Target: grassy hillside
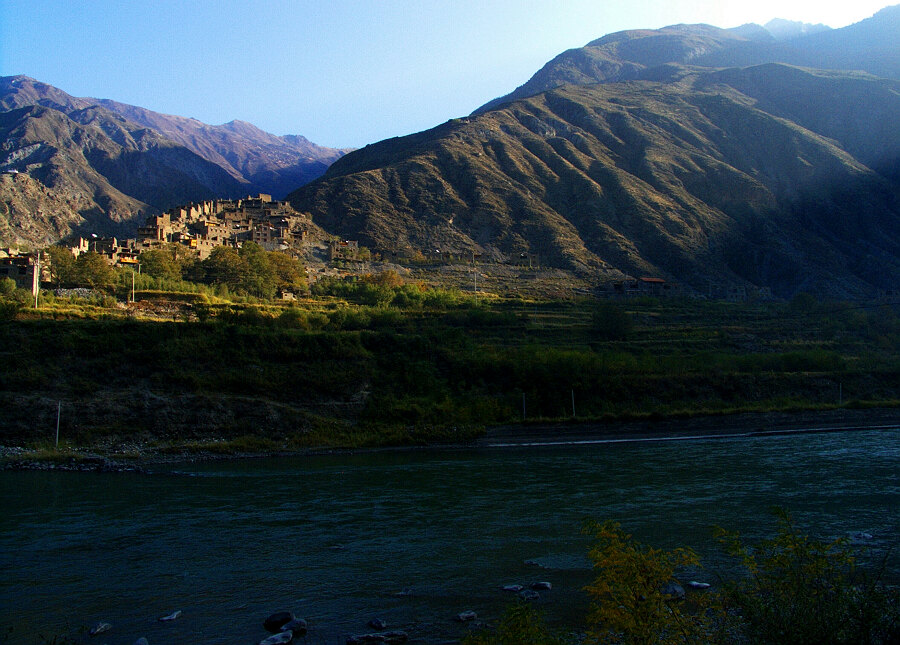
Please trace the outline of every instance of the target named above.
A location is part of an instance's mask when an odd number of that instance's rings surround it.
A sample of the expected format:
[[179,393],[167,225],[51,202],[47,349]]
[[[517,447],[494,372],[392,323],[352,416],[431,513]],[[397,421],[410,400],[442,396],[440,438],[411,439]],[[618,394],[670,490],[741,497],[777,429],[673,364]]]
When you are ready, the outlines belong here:
[[291,306],[169,303],[169,321],[142,319],[138,308],[57,302],[0,323],[0,403],[4,411],[0,434],[1,444],[40,444],[53,438],[58,402],[62,404],[61,436],[68,442],[128,450],[129,446],[292,449],[315,446],[397,445],[462,440],[473,437],[486,425],[523,421],[523,397],[527,423],[571,419],[573,396],[577,421],[604,421],[752,411],[830,409],[842,406],[893,406],[900,398],[900,321],[893,309],[817,303],[802,297],[789,304],[736,304],[645,300],[616,303],[585,301],[474,300],[453,292],[423,292],[397,286],[376,306],[357,304],[372,295],[361,288]]

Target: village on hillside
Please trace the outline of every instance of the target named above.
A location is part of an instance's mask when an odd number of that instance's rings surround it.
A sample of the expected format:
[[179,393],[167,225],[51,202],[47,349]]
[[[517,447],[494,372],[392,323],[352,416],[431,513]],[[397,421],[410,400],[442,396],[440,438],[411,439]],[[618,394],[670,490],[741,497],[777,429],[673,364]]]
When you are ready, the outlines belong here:
[[[76,258],[83,253],[92,252],[104,258],[112,267],[131,267],[140,270],[141,253],[177,245],[185,255],[204,261],[218,247],[240,248],[245,242],[254,242],[267,251],[279,251],[296,258],[302,257],[314,227],[309,216],[295,210],[289,202],[275,200],[267,193],[240,199],[216,199],[178,206],[158,215],[150,215],[133,239],[120,240],[114,237],[83,236],[66,246]],[[44,283],[51,283],[50,257],[45,253],[22,253],[0,250],[0,279],[12,278],[18,287],[36,294]],[[689,295],[676,283],[652,275],[615,280],[596,286],[596,295],[613,298],[635,296],[667,297]],[[345,267],[360,269],[368,260],[391,256],[393,260],[403,262],[396,251],[377,251],[373,254],[355,240],[335,238],[328,242],[327,259]],[[420,250],[410,254],[412,264],[440,266],[467,262],[468,252],[430,249],[424,253]],[[740,286],[716,286],[700,296],[735,301],[771,298],[771,291]],[[523,253],[521,257],[502,263],[512,282],[529,282],[536,279],[539,257]],[[481,254],[471,253],[473,268]]]
[[[81,237],[67,247],[75,257],[87,252],[94,252],[105,258],[110,265],[139,267],[141,253],[174,244],[183,246],[186,254],[192,254],[199,260],[205,260],[216,247],[227,246],[238,248],[246,241],[254,242],[267,251],[280,251],[293,255],[297,254],[308,237],[310,229],[310,219],[293,209],[289,202],[273,200],[269,194],[260,194],[254,197],[234,200],[210,200],[175,207],[159,215],[150,216],[138,230],[136,238],[123,240],[112,237]],[[0,251],[0,279],[7,277],[13,279],[18,287],[36,292],[42,282],[50,282],[50,261],[46,254],[22,253],[11,250]]]

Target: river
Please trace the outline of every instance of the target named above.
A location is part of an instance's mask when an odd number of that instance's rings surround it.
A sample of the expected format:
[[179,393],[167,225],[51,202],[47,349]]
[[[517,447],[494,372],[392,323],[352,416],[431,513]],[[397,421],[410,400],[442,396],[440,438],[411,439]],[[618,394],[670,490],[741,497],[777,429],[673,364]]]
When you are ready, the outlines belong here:
[[[289,610],[310,621],[309,643],[343,643],[347,635],[371,631],[365,623],[377,616],[423,643],[453,641],[468,628],[451,620],[460,611],[475,610],[481,620],[495,618],[514,597],[499,586],[547,581],[554,585],[538,602],[555,626],[576,625],[586,606],[580,589],[590,578],[586,538],[579,532],[586,518],[618,520],[640,539],[661,547],[690,546],[699,551],[708,568],[690,576],[712,582],[725,565],[709,533],[712,524],[737,529],[749,537],[770,535],[775,523],[768,509],[776,504],[790,510],[798,524],[821,538],[868,532],[873,553],[897,543],[900,530],[900,429],[889,429],[750,438],[518,448],[392,452],[289,458],[255,459],[155,466],[151,475],[48,472],[0,472],[0,644],[41,643],[67,633],[72,641],[129,645],[143,635],[152,643],[253,643],[263,639],[262,620],[276,610]],[[114,627],[100,637],[78,636],[79,629],[105,620]],[[162,623],[157,618],[181,609],[178,620]]]

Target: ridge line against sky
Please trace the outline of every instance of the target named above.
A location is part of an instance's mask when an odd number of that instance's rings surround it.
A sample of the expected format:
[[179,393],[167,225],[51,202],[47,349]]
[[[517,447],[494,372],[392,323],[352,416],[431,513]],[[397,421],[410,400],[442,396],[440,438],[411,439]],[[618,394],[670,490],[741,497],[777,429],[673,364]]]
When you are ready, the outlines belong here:
[[727,28],[751,22],[763,24],[776,17],[839,28],[864,19],[893,3],[889,0],[861,0],[824,7],[812,0],[757,0],[753,3],[709,0],[633,0],[629,3],[595,0],[272,0],[263,3],[240,0],[89,0],[0,0],[0,76],[24,74],[80,97],[104,98],[215,124],[241,119],[275,134],[300,134],[321,145],[344,149],[416,132],[467,114],[488,101],[512,91],[557,54],[613,32],[629,29],[651,29],[679,23],[705,23]]

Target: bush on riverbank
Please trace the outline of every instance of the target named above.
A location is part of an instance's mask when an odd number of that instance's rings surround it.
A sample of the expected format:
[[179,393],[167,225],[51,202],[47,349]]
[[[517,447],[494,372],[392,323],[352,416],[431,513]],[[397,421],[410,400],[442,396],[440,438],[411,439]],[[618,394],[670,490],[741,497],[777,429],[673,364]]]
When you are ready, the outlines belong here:
[[[750,643],[765,645],[887,645],[900,642],[900,590],[884,583],[885,570],[870,574],[857,566],[858,551],[847,539],[819,540],[800,531],[785,511],[777,510],[778,529],[774,537],[746,544],[737,533],[716,528],[717,540],[737,562],[737,572],[725,578],[720,588],[690,591],[691,584],[677,580],[678,573],[699,567],[699,557],[686,548],[666,552],[638,542],[615,522],[590,523],[586,530],[594,537],[589,554],[597,577],[586,589],[593,604],[584,622],[585,636],[571,641],[611,645],[708,644],[731,645]],[[561,635],[553,635],[533,608],[520,603],[511,606],[493,629],[484,629],[467,636],[463,645],[501,645],[569,642]]]

